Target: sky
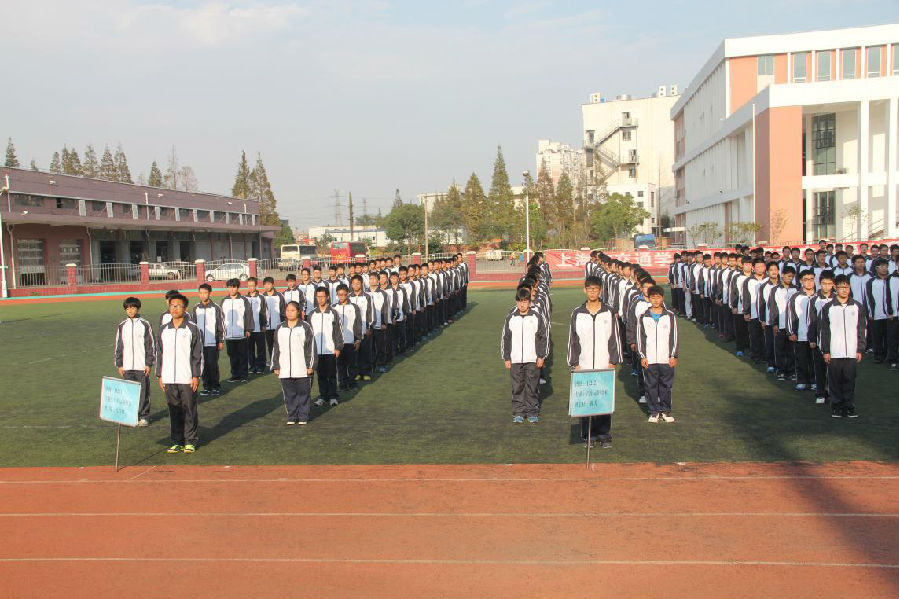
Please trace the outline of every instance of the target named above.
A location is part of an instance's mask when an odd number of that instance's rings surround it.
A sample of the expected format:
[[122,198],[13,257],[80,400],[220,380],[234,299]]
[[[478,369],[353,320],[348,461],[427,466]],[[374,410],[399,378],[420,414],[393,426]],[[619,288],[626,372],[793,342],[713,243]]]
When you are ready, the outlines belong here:
[[347,192],[352,192],[357,215],[362,212],[363,197],[369,213],[388,212],[397,188],[406,202],[420,193],[445,190],[454,180],[462,186],[474,171],[488,188],[498,145],[502,147],[513,186],[524,169],[533,169],[538,138],[577,144],[581,138],[581,106],[595,90],[610,98],[622,93],[645,98],[661,84],[677,84],[683,89],[724,38],[889,23],[899,20],[896,0],[758,0],[753,3],[720,0],[617,2],[485,1],[262,1],[258,2],[102,0],[76,1],[3,0],[0,52],[3,75],[0,85],[0,137],[13,137],[20,162],[48,168],[51,155],[65,144],[78,148],[123,145],[134,178],[147,173],[154,158],[163,166],[174,145],[181,164],[193,166],[202,190],[229,194],[242,149],[253,161],[261,153],[278,202],[278,212],[296,228],[334,223],[334,192],[339,189],[345,221]]

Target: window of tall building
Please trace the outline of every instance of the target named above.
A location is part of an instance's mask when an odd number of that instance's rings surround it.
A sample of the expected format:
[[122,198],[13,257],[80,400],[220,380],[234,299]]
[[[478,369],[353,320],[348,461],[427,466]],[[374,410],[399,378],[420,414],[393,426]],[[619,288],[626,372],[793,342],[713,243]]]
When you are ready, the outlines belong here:
[[831,78],[831,55],[830,51],[816,53],[817,58],[816,81],[829,81]]
[[845,49],[841,51],[842,59],[842,64],[841,75],[842,79],[855,79],[856,53],[856,49],[852,48],[853,49]]
[[867,73],[867,77],[879,77],[881,68],[881,57],[882,51],[880,46],[868,48]]
[[836,172],[835,112],[813,116],[813,139],[814,175],[825,175],[832,174]]
[[631,130],[627,129],[626,129],[622,131],[622,140],[625,141],[631,141],[632,137],[631,136]]
[[814,208],[815,212],[813,221],[815,233],[813,238],[820,239],[834,238],[836,235],[835,225],[836,221],[835,216],[835,191],[814,192]]
[[804,52],[793,54],[793,78],[794,82],[802,82],[806,81],[807,75],[807,60],[808,54]]
[[758,74],[759,76],[774,75],[774,66],[773,55],[762,55],[757,57]]
[[892,75],[899,75],[899,44],[892,44]]
[[637,170],[636,167],[632,166],[629,169],[629,178],[636,178],[637,174]]

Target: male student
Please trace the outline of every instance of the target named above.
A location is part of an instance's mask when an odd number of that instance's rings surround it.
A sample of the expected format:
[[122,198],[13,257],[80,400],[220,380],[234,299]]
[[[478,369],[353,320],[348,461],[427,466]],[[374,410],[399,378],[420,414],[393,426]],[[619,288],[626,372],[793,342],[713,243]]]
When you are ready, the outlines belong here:
[[637,330],[639,317],[649,308],[651,303],[647,295],[650,288],[654,286],[654,281],[647,277],[642,280],[638,291],[631,298],[624,321],[626,332],[626,341],[631,350],[632,366],[637,375],[638,383],[638,403],[643,404],[647,401],[645,378],[645,372],[641,364],[641,360],[638,350]]
[[387,333],[390,316],[389,309],[390,305],[386,291],[379,287],[379,275],[377,271],[369,274],[369,282],[370,286],[369,295],[372,304],[373,320],[372,326],[373,332],[372,355],[372,368],[377,368],[380,373],[387,373]]
[[744,318],[747,324],[751,360],[756,363],[765,358],[765,346],[763,330],[760,322],[759,307],[759,287],[767,280],[766,273],[766,264],[764,258],[756,258],[752,260],[753,274],[743,282],[742,299]]
[[831,400],[831,417],[836,418],[846,417],[857,418],[854,397],[856,370],[856,364],[861,362],[866,346],[866,319],[865,310],[859,302],[851,298],[851,287],[848,277],[841,275],[835,278],[834,282],[836,293],[835,299],[823,307],[820,321],[821,341],[821,350],[828,367],[828,382]]
[[[169,306],[168,301],[173,297],[180,294],[179,290],[173,289],[166,292],[164,298],[166,304],[166,308],[164,312],[160,315],[159,324],[160,328],[171,320],[171,314],[169,311]],[[185,314],[186,318],[190,319],[190,314]]]
[[267,313],[267,302],[257,288],[258,281],[257,277],[249,277],[247,281],[247,292],[245,296],[250,303],[253,322],[247,341],[247,364],[249,373],[258,374],[263,374],[265,369],[266,361],[265,336]]
[[314,341],[314,332],[312,326],[301,319],[302,307],[295,301],[291,301],[285,308],[285,321],[275,330],[271,364],[271,368],[280,381],[287,414],[287,425],[304,425],[308,422],[310,407],[311,377],[314,371],[316,355]]
[[239,293],[240,281],[236,278],[227,280],[228,295],[222,300],[221,305],[224,321],[226,346],[231,368],[231,376],[228,380],[229,383],[247,382],[248,372],[246,357],[246,344],[254,325],[252,313],[252,308],[248,299]]
[[145,427],[149,425],[150,403],[149,374],[155,359],[155,341],[150,323],[140,316],[141,301],[135,297],[127,297],[123,303],[126,318],[117,326],[114,355],[115,365],[119,374],[123,379],[140,383],[141,389],[137,427]]
[[889,277],[890,294],[893,317],[887,321],[887,361],[891,370],[899,370],[899,270],[895,270]]
[[637,348],[644,373],[649,415],[648,422],[655,423],[661,418],[666,424],[676,421],[672,415],[672,391],[674,375],[674,369],[677,365],[679,348],[676,315],[664,307],[664,291],[660,286],[652,285],[646,291],[650,306],[637,316],[636,334]]
[[170,418],[170,426],[173,445],[168,448],[167,453],[193,453],[196,449],[198,434],[197,400],[196,395],[203,366],[203,347],[202,334],[194,323],[190,322],[186,316],[188,301],[185,296],[179,294],[169,298],[170,321],[160,329],[156,360],[156,374],[159,380],[159,386],[165,394]]
[[[793,345],[793,349],[796,361],[797,381],[795,389],[801,391],[812,388],[814,384],[814,366],[813,353],[817,341],[809,338],[809,329],[814,328],[814,324],[817,318],[817,312],[815,308],[816,286],[816,273],[812,270],[804,270],[800,275],[801,290],[790,298],[787,304],[786,317],[787,332],[789,340]],[[820,281],[820,276],[829,271],[824,271],[817,277]]]
[[[301,271],[300,276],[300,281],[297,287],[300,291],[302,295],[300,296],[303,301],[299,301],[302,311],[301,318],[304,318],[314,310],[315,304],[315,291],[316,287],[311,278],[311,272],[308,267],[304,267]],[[286,295],[284,301],[290,301]]]
[[530,308],[531,290],[520,286],[516,292],[516,310],[505,318],[501,338],[501,356],[511,376],[513,423],[522,423],[526,417],[528,422],[534,424],[538,423],[538,384],[539,374],[549,351],[547,328],[543,318]]
[[753,266],[751,259],[745,256],[739,256],[736,261],[739,266],[739,272],[731,278],[729,304],[732,314],[733,324],[732,328],[734,333],[737,357],[742,357],[748,346],[748,324],[743,315],[743,295],[742,291],[744,284],[752,275]]
[[336,362],[344,345],[340,317],[329,304],[329,290],[323,287],[316,289],[316,309],[307,317],[313,328],[317,357],[319,384],[319,396],[315,401],[316,406],[323,406],[326,399],[332,407],[338,405],[338,395],[336,375]]
[[865,291],[866,306],[870,332],[870,342],[873,347],[874,362],[878,364],[883,363],[887,356],[887,331],[888,323],[897,317],[892,307],[891,288],[888,273],[888,266],[885,259],[877,258],[872,263],[875,275],[867,281]]
[[763,331],[764,339],[765,355],[768,365],[766,372],[773,375],[776,371],[776,365],[773,322],[769,308],[769,300],[773,291],[780,286],[780,275],[779,268],[776,262],[770,261],[766,265],[768,278],[759,285],[758,293],[759,311],[759,321]]
[[792,346],[790,342],[787,324],[787,306],[790,299],[797,291],[793,284],[795,269],[791,266],[786,266],[781,274],[780,283],[770,294],[768,304],[768,311],[774,344],[775,362],[777,379],[783,381],[795,377],[795,359]]
[[816,393],[816,405],[822,405],[829,401],[830,397],[827,380],[827,366],[821,348],[821,339],[819,323],[824,306],[834,300],[834,276],[832,272],[826,271],[820,275],[820,283],[821,287],[814,299],[815,316],[808,334],[813,355],[815,383],[812,388]]
[[342,331],[343,342],[337,362],[338,382],[340,389],[344,390],[356,387],[355,378],[357,370],[356,357],[362,338],[362,322],[363,318],[358,306],[350,301],[348,287],[341,282],[337,287],[338,303],[332,308],[338,314]]
[[[568,345],[568,363],[574,370],[614,368],[622,359],[618,319],[615,312],[601,302],[600,296],[601,284],[598,278],[588,277],[584,282],[586,299],[585,303],[574,310],[571,315]],[[581,419],[582,439],[592,445],[595,440],[599,440],[602,448],[611,448],[611,414]]]
[[209,298],[213,289],[209,284],[203,283],[198,288],[199,301],[193,308],[193,319],[203,336],[203,358],[204,364],[202,375],[203,389],[199,394],[206,396],[220,394],[220,382],[219,357],[224,341],[224,317],[221,307]]
[[355,380],[370,381],[372,372],[372,340],[374,320],[373,306],[370,295],[363,290],[363,276],[355,273],[351,279],[352,292],[348,299],[360,309],[362,337],[356,356],[356,370]]
[[[270,358],[274,345],[275,332],[284,320],[285,316],[286,301],[283,295],[275,289],[273,277],[268,276],[263,279],[263,298],[266,304],[266,316],[265,337],[267,354]],[[302,319],[303,304],[298,302],[301,312],[300,318]]]

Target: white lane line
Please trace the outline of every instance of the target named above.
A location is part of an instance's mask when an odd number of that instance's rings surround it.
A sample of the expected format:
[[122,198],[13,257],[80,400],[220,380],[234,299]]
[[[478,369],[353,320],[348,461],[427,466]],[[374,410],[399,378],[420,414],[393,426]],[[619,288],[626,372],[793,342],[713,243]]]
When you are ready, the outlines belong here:
[[330,518],[335,517],[358,518],[546,518],[572,518],[593,517],[602,518],[625,517],[641,518],[688,517],[781,517],[804,518],[876,518],[899,519],[899,514],[887,513],[842,513],[820,512],[557,512],[525,513],[515,512],[307,512],[35,512],[31,513],[0,513],[0,518],[93,517],[241,517],[317,517]]
[[595,565],[657,566],[751,566],[853,568],[899,569],[899,564],[838,562],[808,562],[741,560],[604,560],[594,559],[572,560],[467,560],[441,559],[362,559],[340,558],[268,558],[234,557],[217,558],[213,557],[30,557],[26,558],[0,558],[0,563],[59,562],[125,562],[144,563],[155,562],[170,563],[174,562],[201,563],[313,563],[340,564],[402,564],[425,565],[528,565],[537,566],[556,565],[560,566]]

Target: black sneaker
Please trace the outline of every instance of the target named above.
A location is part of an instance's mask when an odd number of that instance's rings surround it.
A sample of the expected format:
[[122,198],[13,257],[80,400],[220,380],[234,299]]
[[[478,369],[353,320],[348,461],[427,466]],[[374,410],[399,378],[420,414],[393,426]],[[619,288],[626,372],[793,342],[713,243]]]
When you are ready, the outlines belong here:
[[603,449],[608,449],[612,448],[612,441],[610,440],[602,440],[600,443],[600,447]]
[[858,418],[858,415],[854,407],[851,407],[844,410],[844,416],[850,418]]
[[236,383],[241,382],[239,378],[235,378],[233,377],[226,380],[227,383],[232,383],[232,384]]
[[208,390],[204,389],[199,392],[199,395],[204,396],[208,396],[212,394],[212,392]]
[[838,407],[833,407],[831,413],[831,417],[834,418],[842,418],[843,416],[842,409]]
[[214,396],[218,396],[221,395],[221,390],[219,389],[214,389],[210,391],[210,394]]

